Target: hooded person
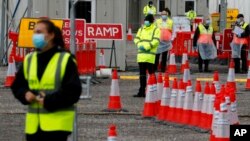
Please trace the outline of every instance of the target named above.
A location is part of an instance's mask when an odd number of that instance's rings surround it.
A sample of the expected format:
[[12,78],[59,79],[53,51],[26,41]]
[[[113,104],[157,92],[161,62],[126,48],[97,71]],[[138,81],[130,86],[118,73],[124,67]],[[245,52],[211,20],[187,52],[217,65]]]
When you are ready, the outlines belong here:
[[146,17],[148,14],[155,15],[156,14],[156,10],[155,6],[154,6],[152,1],[149,1],[147,5],[144,7],[143,12]]
[[150,72],[148,73],[150,74],[154,74],[154,68],[155,58],[157,50],[160,40],[160,32],[159,28],[155,26],[154,22],[154,18],[153,15],[150,14],[146,16],[144,20],[144,24],[138,31],[134,40],[134,42],[138,50],[137,59],[138,65],[139,63],[140,77],[140,85],[139,92],[133,97],[145,97],[146,84],[147,76],[146,71]]

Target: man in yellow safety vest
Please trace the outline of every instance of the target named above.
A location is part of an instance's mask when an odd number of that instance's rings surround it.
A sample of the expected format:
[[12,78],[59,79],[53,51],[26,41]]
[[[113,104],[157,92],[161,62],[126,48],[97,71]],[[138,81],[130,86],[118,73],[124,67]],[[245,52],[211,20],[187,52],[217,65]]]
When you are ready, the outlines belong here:
[[171,18],[171,13],[169,9],[167,8],[165,8],[161,13],[161,18],[157,19],[155,23],[156,23],[156,25],[160,30],[160,43],[157,52],[155,62],[155,70],[156,72],[159,64],[160,54],[161,56],[161,72],[165,72],[166,66],[167,57],[168,51],[169,50],[172,48],[172,36],[173,20]]
[[144,15],[147,16],[148,14],[155,15],[156,14],[156,10],[155,6],[154,6],[152,1],[150,1],[149,0],[148,5],[145,6],[143,10]]
[[153,15],[150,14],[146,16],[144,20],[144,26],[139,29],[134,40],[134,42],[138,48],[137,61],[139,65],[140,75],[140,85],[139,92],[133,97],[145,97],[146,81],[146,72],[148,69],[149,74],[153,74],[154,72],[154,68],[155,58],[158,46],[160,41],[159,36],[160,38],[160,33],[159,28],[156,27],[154,23],[154,19]]
[[[248,47],[248,41],[250,33],[249,24],[244,21],[244,16],[243,14],[239,14],[237,17],[237,20],[234,29],[234,34],[233,39],[230,45],[232,50],[232,56],[230,56],[234,59],[235,65],[235,73],[241,73],[239,72],[246,73],[248,70],[247,63]],[[240,68],[240,58],[242,61],[242,67],[240,71]]]
[[211,72],[211,70],[209,70],[209,62],[211,59],[215,59],[217,56],[217,50],[215,46],[216,42],[214,32],[212,27],[210,18],[204,18],[203,23],[199,24],[195,32],[193,40],[193,45],[195,50],[199,49],[198,50],[199,56],[198,62],[199,72],[203,72],[203,61],[205,65],[204,73],[205,72]]

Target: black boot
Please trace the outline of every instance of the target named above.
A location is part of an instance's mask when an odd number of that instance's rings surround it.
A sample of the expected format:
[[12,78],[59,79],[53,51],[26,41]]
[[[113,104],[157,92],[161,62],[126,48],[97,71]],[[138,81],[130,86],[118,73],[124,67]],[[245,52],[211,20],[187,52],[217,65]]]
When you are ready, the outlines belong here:
[[235,68],[235,73],[240,73],[240,58],[234,58]]
[[146,78],[147,80],[146,76],[140,76],[140,85],[139,92],[135,95],[132,96],[134,97],[145,97],[146,83]]

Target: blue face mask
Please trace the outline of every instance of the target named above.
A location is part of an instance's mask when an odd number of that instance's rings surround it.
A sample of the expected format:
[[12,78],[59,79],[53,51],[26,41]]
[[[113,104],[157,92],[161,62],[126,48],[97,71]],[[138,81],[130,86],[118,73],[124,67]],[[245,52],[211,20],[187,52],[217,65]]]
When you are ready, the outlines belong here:
[[150,26],[150,22],[148,21],[144,21],[144,25],[148,27]]
[[43,34],[33,34],[33,36],[32,40],[35,47],[35,48],[40,49],[44,48],[48,43],[45,39],[45,35]]
[[165,15],[163,15],[161,16],[163,20],[167,20],[168,17]]
[[211,21],[209,20],[207,20],[205,21],[206,25],[210,25]]

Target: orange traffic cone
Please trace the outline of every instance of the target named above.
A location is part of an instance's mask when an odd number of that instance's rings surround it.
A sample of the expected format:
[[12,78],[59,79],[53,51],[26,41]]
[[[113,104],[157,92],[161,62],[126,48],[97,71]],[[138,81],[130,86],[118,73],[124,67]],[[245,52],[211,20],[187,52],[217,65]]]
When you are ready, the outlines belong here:
[[187,51],[187,50],[185,47],[182,55],[182,60],[181,69],[181,73],[183,73],[185,68],[186,61],[188,60]]
[[[225,97],[223,96],[222,97],[220,100],[220,104],[218,120],[216,120],[215,124],[214,122],[216,129],[214,132],[215,136],[214,134],[214,141],[227,141],[231,140],[229,139],[230,127],[229,129],[230,125],[230,121],[229,121],[227,105],[225,99]],[[223,94],[223,92],[222,94],[221,92],[222,96]],[[224,94],[225,95],[225,92]]]
[[192,111],[194,98],[193,97],[193,90],[191,82],[191,80],[189,80],[186,88],[186,92],[184,101],[183,110],[181,118],[181,123],[186,125],[190,125],[190,123]]
[[185,87],[182,79],[180,79],[178,87],[177,101],[175,113],[175,122],[180,123],[183,110],[183,108],[185,97]]
[[215,101],[214,104],[214,110],[212,124],[211,128],[210,141],[215,141],[215,135],[218,131],[217,128],[217,124],[216,124],[218,121],[220,114],[220,102],[223,97],[224,92],[225,94],[225,88],[223,84],[221,87],[221,91],[217,94],[216,95]]
[[109,98],[108,109],[105,111],[114,112],[121,111],[125,111],[127,110],[123,110],[122,107],[120,97],[120,92],[119,88],[118,77],[117,70],[115,69],[114,68],[112,76],[111,89]]
[[192,79],[191,78],[189,64],[188,59],[185,64],[184,72],[183,77],[183,81],[185,89],[186,88],[188,81]]
[[177,98],[178,88],[177,83],[178,83],[176,78],[175,78],[172,85],[171,96],[169,106],[168,113],[166,118],[166,122],[167,121],[173,122],[175,117],[174,114],[175,116],[176,104]]
[[208,96],[209,96],[208,106],[207,115],[208,119],[207,120],[207,129],[211,129],[212,122],[213,118],[214,108],[214,104],[216,92],[215,86],[212,82],[210,89],[210,92]]
[[163,90],[163,84],[162,73],[160,72],[158,73],[157,86],[157,90],[156,105],[156,112],[158,115],[160,107],[161,103],[162,94]]
[[131,27],[131,25],[129,25],[127,36],[127,41],[132,41],[133,39]]
[[219,93],[220,92],[220,88],[219,75],[218,71],[214,71],[213,82],[215,86],[216,89],[216,93]]
[[161,100],[161,104],[158,116],[158,120],[162,120],[166,119],[167,114],[169,106],[171,93],[170,94],[169,81],[169,77],[167,71],[165,74],[164,82],[164,86]]
[[102,68],[106,68],[105,57],[104,53],[104,49],[102,49],[100,50],[99,61],[99,68],[101,69]]
[[[248,64],[248,68],[247,81],[245,87],[246,90],[250,90],[250,61]],[[249,57],[250,55],[250,54],[248,55]]]
[[9,66],[8,64],[7,74],[4,85],[6,87],[10,87],[12,84],[15,78],[16,70],[16,68],[14,60],[12,56],[10,56],[9,59],[9,64],[8,62]]
[[175,54],[172,50],[170,53],[170,61],[168,65],[168,73],[171,74],[176,74],[177,72],[177,68],[175,58]]
[[232,90],[230,92],[230,98],[231,102],[230,107],[230,125],[239,125],[239,121],[237,108],[237,104],[235,92],[236,91]]
[[208,114],[207,116],[208,107],[209,99],[210,89],[209,84],[210,83],[206,82],[204,93],[203,101],[202,104],[201,115],[201,119],[199,127],[203,129],[208,129],[207,125],[208,119]]
[[235,72],[234,65],[235,65],[233,60],[231,60],[229,68],[229,70],[227,78],[227,85],[228,85],[236,90],[237,90],[235,80]]
[[112,125],[109,126],[108,136],[107,141],[117,141],[117,137],[116,126],[112,124]]
[[198,126],[200,122],[201,112],[202,103],[203,97],[201,85],[200,81],[196,81],[196,87],[195,94],[194,103],[192,111],[192,115],[190,124],[193,126],[197,126],[196,127]]
[[155,112],[156,108],[154,107],[156,107],[156,103],[155,98],[157,96],[156,91],[154,87],[154,80],[153,80],[154,78],[153,77],[155,76],[151,75],[150,74],[148,81],[146,92],[146,96],[145,100],[144,107],[142,115],[144,117],[154,117],[156,114],[156,110]]

